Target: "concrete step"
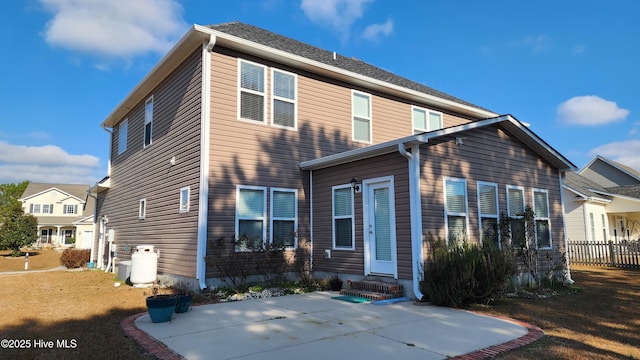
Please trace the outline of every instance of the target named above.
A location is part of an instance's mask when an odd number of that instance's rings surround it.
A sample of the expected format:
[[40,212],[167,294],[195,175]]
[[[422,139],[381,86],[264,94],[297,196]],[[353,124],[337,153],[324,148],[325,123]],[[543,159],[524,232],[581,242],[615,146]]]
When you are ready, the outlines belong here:
[[363,280],[365,281],[355,281],[347,282],[346,287],[340,291],[341,295],[355,296],[370,299],[374,301],[391,299],[403,297],[404,295],[404,291],[402,285],[395,283],[389,283],[377,281]]

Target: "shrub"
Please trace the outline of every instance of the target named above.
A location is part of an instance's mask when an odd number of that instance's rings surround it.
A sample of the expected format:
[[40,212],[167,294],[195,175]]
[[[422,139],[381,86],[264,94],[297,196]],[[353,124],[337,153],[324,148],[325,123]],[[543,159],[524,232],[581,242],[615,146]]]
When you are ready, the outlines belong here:
[[432,251],[424,267],[423,281],[421,283],[421,289],[431,302],[438,305],[458,307],[475,302],[485,302],[489,300],[503,292],[510,278],[515,273],[515,263],[512,253],[509,249],[502,250],[493,245],[487,244],[481,246],[468,244],[448,246],[442,240],[432,243]]
[[76,268],[83,267],[86,263],[90,261],[90,249],[65,249],[61,255],[60,260],[62,265],[68,268]]

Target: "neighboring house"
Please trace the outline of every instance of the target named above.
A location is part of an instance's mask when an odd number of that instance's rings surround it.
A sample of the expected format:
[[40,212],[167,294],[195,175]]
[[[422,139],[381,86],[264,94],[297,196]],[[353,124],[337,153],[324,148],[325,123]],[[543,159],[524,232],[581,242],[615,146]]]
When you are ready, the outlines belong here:
[[119,259],[128,259],[136,245],[153,245],[160,250],[158,272],[169,276],[196,279],[201,288],[217,283],[215,270],[204,263],[215,239],[246,236],[292,249],[305,248],[316,274],[339,273],[352,279],[373,276],[403,282],[409,296],[421,297],[418,284],[428,251],[427,240],[430,235],[454,241],[501,241],[495,230],[501,214],[516,215],[528,204],[536,209],[536,236],[541,272],[561,262],[566,246],[561,198],[563,173],[576,167],[514,117],[492,112],[355,59],[346,57],[249,25],[236,22],[210,26],[195,25],[103,121],[102,126],[111,132],[109,175],[92,188],[97,194],[98,242],[101,268],[107,261],[108,240],[113,242]]
[[86,195],[90,185],[30,183],[20,198],[24,212],[36,216],[38,223],[38,238],[35,246],[70,247],[75,246],[76,248],[91,249],[94,243],[94,223],[95,199]]
[[619,242],[625,240],[640,240],[640,172],[629,167],[597,155],[593,160],[577,173],[568,173],[564,185],[565,218],[569,240],[578,241],[610,241]]

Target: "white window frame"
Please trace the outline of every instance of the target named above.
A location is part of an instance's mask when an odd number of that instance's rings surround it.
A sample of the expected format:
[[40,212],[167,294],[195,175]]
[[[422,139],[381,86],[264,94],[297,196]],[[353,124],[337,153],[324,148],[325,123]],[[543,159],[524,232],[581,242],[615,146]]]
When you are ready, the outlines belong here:
[[[489,218],[497,220],[495,221],[499,228],[499,215],[500,211],[499,208],[498,185],[497,183],[477,181],[477,193],[478,213],[479,229],[480,239],[481,243],[484,242],[483,230],[484,228],[483,223],[483,219]],[[489,186],[495,189],[495,195],[496,213],[494,214],[483,213],[481,207],[481,192],[480,190],[482,186]],[[497,244],[500,249],[501,247],[501,242],[499,229],[496,229]]]
[[181,213],[185,213],[189,212],[190,206],[190,186],[188,186],[180,188],[179,193],[179,212]]
[[[293,130],[297,130],[297,113],[298,107],[297,100],[298,96],[297,89],[297,74],[289,72],[274,68],[271,68],[271,125],[274,127]],[[277,73],[285,74],[293,77],[294,94],[294,99],[289,99],[284,97],[276,96],[275,91],[275,74]],[[293,126],[286,126],[275,123],[275,101],[280,101],[289,103],[293,104]]]
[[43,204],[42,207],[42,213],[45,214],[53,214],[53,204]]
[[[144,112],[144,119],[143,134],[143,148],[145,148],[152,145],[153,139],[153,129],[154,107],[154,96],[152,95],[145,101]],[[149,133],[147,136],[147,126],[149,126]],[[150,112],[148,108],[149,104],[151,107]]]
[[146,215],[146,198],[144,198],[139,200],[139,206],[138,219],[143,220],[141,219],[145,219]]
[[[444,205],[444,209],[445,231],[447,244],[449,244],[451,240],[449,234],[449,216],[461,217],[465,217],[465,225],[464,236],[469,236],[469,219],[468,198],[468,194],[467,183],[466,179],[452,177],[448,177],[444,176],[443,179],[443,189]],[[447,189],[447,182],[460,182],[464,184],[464,198],[465,212],[448,212]]]
[[[267,226],[267,187],[257,186],[240,185],[236,185],[236,193],[235,216],[235,228],[236,240],[239,240],[240,236],[239,229],[240,221],[245,220],[258,220],[262,221],[262,228],[261,241],[263,246],[266,239],[267,233],[266,234]],[[263,203],[262,216],[257,217],[253,217],[241,216],[238,210],[239,208],[238,203],[240,199],[240,194],[242,190],[257,190],[262,191],[263,195]],[[249,251],[249,249],[244,248],[241,246],[236,246],[235,251]]]
[[32,208],[32,213],[37,214],[41,212],[41,204],[31,204],[33,205]]
[[[293,221],[294,236],[293,241],[293,246],[285,246],[286,249],[297,249],[297,240],[298,218],[298,193],[297,189],[285,188],[279,188],[275,187],[270,189],[270,233],[269,240],[271,244],[273,244],[274,236],[274,221]],[[277,217],[274,213],[274,192],[289,193],[293,193],[294,197],[294,217],[290,218],[286,217]]]
[[[355,90],[352,90],[351,99],[351,105],[352,139],[353,141],[358,142],[370,144],[372,143],[372,132],[373,124],[372,117],[373,119],[372,108],[372,102],[373,98],[371,94]],[[355,95],[367,96],[369,100],[368,104],[369,110],[368,108],[369,117],[367,118],[361,116],[357,116],[358,119],[367,120],[369,123],[369,132],[367,140],[359,139],[356,138],[355,123],[356,116],[355,111]]]
[[118,125],[118,155],[122,154],[123,153],[127,150],[128,124],[128,118],[124,120]]
[[[413,134],[417,134],[441,129],[443,128],[443,113],[416,106],[412,106],[411,110],[412,118],[412,122]],[[416,127],[414,115],[416,111],[424,111],[425,114],[426,128],[423,129]],[[440,126],[436,129],[431,129],[429,119],[430,114],[435,114],[439,115],[440,119]]]
[[63,214],[67,215],[71,214],[72,215],[78,214],[78,204],[68,203],[63,205]]
[[[550,216],[551,210],[549,206],[549,191],[545,189],[540,189],[534,188],[532,191],[533,200],[534,220],[534,224],[536,247],[538,249],[552,249],[553,245],[552,237],[551,224]],[[537,221],[546,221],[549,229],[549,246],[539,246],[538,240],[537,225]],[[545,193],[546,208],[548,213],[546,216],[541,216],[535,212],[536,206],[535,202],[536,196],[535,198],[536,193]],[[595,226],[595,218],[594,220],[594,228]]]
[[607,227],[606,216],[605,214],[601,214],[601,219],[603,231],[603,241],[608,241],[608,234]]
[[[331,200],[332,216],[332,250],[348,250],[352,251],[355,250],[355,202],[353,190],[350,183],[341,185],[332,186]],[[351,219],[351,246],[337,246],[336,241],[336,223],[335,221],[341,219]],[[337,216],[335,209],[335,194],[336,190],[341,190],[343,189],[347,189],[351,191],[351,195],[350,214]]]
[[[267,76],[267,67],[261,64],[238,58],[237,67],[237,112],[237,117],[239,120],[255,124],[260,124],[267,125],[267,88],[268,88],[266,76]],[[242,117],[242,92],[262,96],[263,100],[263,105],[262,114],[263,120],[261,121]],[[262,68],[262,74],[263,78],[262,80],[264,87],[262,92],[255,90],[244,88],[242,86],[242,63],[250,64]]]
[[[522,186],[510,185],[506,185],[507,205],[507,216],[510,218],[522,219],[523,217],[512,213],[511,204],[509,194],[512,191],[520,191],[522,194],[522,209],[524,210],[526,209],[525,188]],[[509,231],[511,240],[513,243],[513,235],[510,220],[509,222]],[[527,225],[525,222],[524,228],[525,233],[527,231],[526,227]]]

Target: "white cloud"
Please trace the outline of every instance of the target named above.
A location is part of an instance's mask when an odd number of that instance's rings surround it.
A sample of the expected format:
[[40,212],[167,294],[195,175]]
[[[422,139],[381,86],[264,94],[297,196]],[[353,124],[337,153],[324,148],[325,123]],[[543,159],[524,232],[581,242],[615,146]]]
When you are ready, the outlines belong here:
[[640,157],[637,155],[640,154],[640,140],[626,140],[628,141],[613,142],[598,147],[590,151],[590,155],[594,156],[596,155],[600,155],[604,157],[618,162],[622,164],[633,168],[640,171]]
[[525,38],[515,41],[513,45],[519,46],[523,46],[530,49],[534,53],[539,53],[548,48],[549,46],[549,42],[548,38],[543,35],[537,35],[535,36],[529,36]]
[[82,183],[93,183],[101,176],[93,174],[99,170],[100,163],[99,158],[91,155],[71,155],[64,150],[54,145],[38,146],[28,146],[11,144],[0,140],[0,183],[13,183],[28,180],[35,182]]
[[388,36],[393,32],[394,26],[393,20],[389,19],[385,23],[381,24],[374,24],[367,26],[363,34],[363,37],[368,40],[373,41],[377,40],[381,35]]
[[575,45],[572,49],[572,53],[576,55],[579,55],[585,53],[586,49],[586,46],[584,45]]
[[591,95],[592,96],[576,96],[564,102],[558,106],[557,111],[558,119],[563,122],[570,124],[589,126],[601,125],[624,120],[629,115],[630,111],[619,107],[615,102],[606,100],[599,97]]
[[363,16],[364,9],[367,4],[373,2],[373,0],[301,0],[301,7],[306,16],[312,21],[321,24],[327,24],[341,35],[344,40],[348,39],[351,26],[355,21]]
[[182,35],[188,26],[182,18],[183,7],[175,0],[111,0],[107,1],[93,0],[39,0],[47,11],[53,14],[53,18],[47,23],[44,35],[47,43],[80,52],[94,54],[125,58],[150,52],[164,53],[170,48],[175,40]]

